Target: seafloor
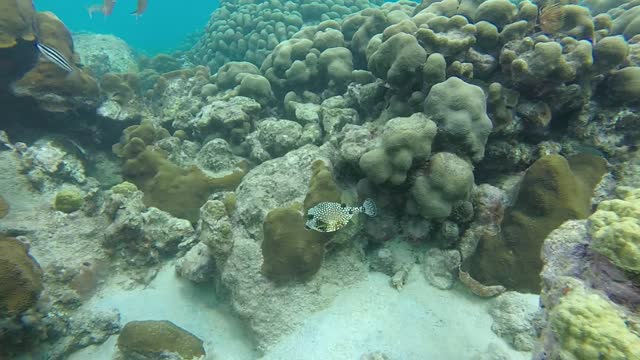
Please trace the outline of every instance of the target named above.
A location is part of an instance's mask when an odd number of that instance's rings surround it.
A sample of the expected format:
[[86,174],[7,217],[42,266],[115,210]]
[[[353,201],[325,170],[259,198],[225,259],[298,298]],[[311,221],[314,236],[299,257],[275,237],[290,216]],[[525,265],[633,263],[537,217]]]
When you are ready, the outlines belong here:
[[[360,0],[222,1],[204,29],[173,53],[145,56],[110,34],[71,33],[53,13],[37,11],[30,0],[0,0],[0,359],[85,359],[504,360],[640,360],[640,1],[563,1],[453,0],[387,3]],[[38,43],[56,52],[47,58]],[[361,207],[370,198],[378,210]]]

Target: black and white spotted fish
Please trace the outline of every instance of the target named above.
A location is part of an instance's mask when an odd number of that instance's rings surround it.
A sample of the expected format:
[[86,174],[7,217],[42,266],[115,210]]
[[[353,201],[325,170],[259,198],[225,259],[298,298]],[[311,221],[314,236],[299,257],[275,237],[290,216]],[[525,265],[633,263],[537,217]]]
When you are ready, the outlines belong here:
[[46,59],[52,62],[62,69],[70,73],[74,72],[74,69],[66,58],[59,51],[54,48],[48,46],[37,41],[36,46],[40,52],[44,55]]
[[309,230],[315,230],[321,232],[334,232],[346,226],[354,215],[358,213],[364,213],[371,217],[376,216],[377,212],[376,206],[372,199],[366,199],[361,207],[350,207],[343,203],[327,202],[320,203],[308,210],[305,228]]

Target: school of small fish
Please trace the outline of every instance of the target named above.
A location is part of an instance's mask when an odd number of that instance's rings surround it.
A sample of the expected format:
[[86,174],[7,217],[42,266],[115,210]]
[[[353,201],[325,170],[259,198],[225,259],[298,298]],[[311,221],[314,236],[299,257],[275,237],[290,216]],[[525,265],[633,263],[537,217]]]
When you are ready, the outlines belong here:
[[320,203],[308,210],[306,219],[305,228],[309,230],[313,230],[321,232],[334,232],[346,226],[354,215],[358,213],[364,213],[372,218],[377,215],[377,207],[372,199],[366,199],[361,207],[350,207],[343,203],[327,202]]
[[[116,0],[103,0],[103,4],[95,4],[88,7],[87,9],[90,17],[92,17],[93,13],[97,12],[101,13],[105,16],[109,16],[112,14],[114,6],[115,6]],[[139,16],[143,14],[147,8],[148,0],[137,0],[137,6],[135,10],[130,13],[136,16]]]

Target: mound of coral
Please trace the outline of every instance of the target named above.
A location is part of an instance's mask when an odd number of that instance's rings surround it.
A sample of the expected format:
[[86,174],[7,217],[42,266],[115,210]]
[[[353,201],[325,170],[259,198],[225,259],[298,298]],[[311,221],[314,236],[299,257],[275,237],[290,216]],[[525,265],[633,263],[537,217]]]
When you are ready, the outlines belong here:
[[[40,107],[45,115],[69,106],[75,90],[95,100],[89,104],[93,138],[63,131],[62,140],[49,136],[25,136],[18,125],[6,131],[19,140],[1,139],[32,187],[49,198],[48,219],[79,220],[93,224],[87,233],[104,235],[90,246],[117,273],[145,286],[161,266],[176,260],[176,273],[199,284],[211,282],[246,324],[258,349],[265,353],[335,298],[340,290],[364,280],[370,270],[384,273],[396,290],[421,280],[441,290],[467,291],[480,297],[500,296],[493,302],[494,331],[519,350],[561,358],[632,358],[638,351],[638,215],[637,208],[638,164],[640,78],[637,3],[593,2],[593,6],[493,0],[472,2],[452,0],[376,4],[362,1],[275,2],[225,1],[213,15],[198,43],[181,58],[165,54],[139,59],[137,72],[125,47],[118,47],[128,60],[92,66],[98,83],[79,71],[78,86],[58,89],[59,69],[41,60],[24,69],[10,63],[2,73],[17,94],[28,88],[37,101],[45,90],[57,94]],[[120,351],[153,357],[165,350],[203,356],[202,341],[169,322],[126,324],[118,341]],[[49,29],[57,47],[71,59],[75,50],[59,21],[19,1],[6,9],[36,20],[32,25],[0,16],[0,47],[21,52],[20,43],[34,41],[39,28]],[[333,234],[304,229],[308,209],[322,202],[337,202],[344,211],[360,206],[367,197],[374,200],[379,210],[375,218],[356,213],[348,224]],[[98,261],[86,261],[71,277],[61,270],[45,281],[57,300],[71,284],[83,283],[75,297],[65,296],[64,309],[78,303],[97,286]],[[180,336],[191,349],[158,347],[151,331],[165,337]],[[544,308],[541,316],[524,309],[527,298],[512,291],[540,294]],[[36,249],[48,240],[41,232],[11,225],[6,230],[31,236]],[[85,50],[85,58],[101,57],[98,47]],[[39,286],[27,295],[30,308]],[[118,331],[104,322],[104,333]],[[13,209],[6,219],[17,221]]]

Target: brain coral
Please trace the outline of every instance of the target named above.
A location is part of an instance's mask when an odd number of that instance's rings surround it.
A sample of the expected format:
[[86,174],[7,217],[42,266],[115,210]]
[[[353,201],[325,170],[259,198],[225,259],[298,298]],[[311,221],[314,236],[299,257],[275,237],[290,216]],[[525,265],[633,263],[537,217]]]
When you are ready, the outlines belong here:
[[0,237],[0,319],[5,315],[13,316],[20,313],[28,309],[34,305],[42,289],[42,273],[38,264],[28,253],[24,245],[14,238]]
[[567,296],[561,298],[560,303],[549,313],[549,321],[560,343],[561,351],[559,358],[568,359],[596,360],[601,359],[636,359],[640,353],[640,336],[632,331],[622,315],[614,306],[597,294],[587,294],[582,288],[572,289]]
[[169,321],[159,321],[150,320],[146,321],[132,321],[127,323],[122,329],[117,342],[119,350],[125,354],[127,358],[161,358],[162,354],[167,353],[177,353],[181,359],[197,359],[202,358],[206,355],[203,345],[203,341],[184,329],[181,328]]

